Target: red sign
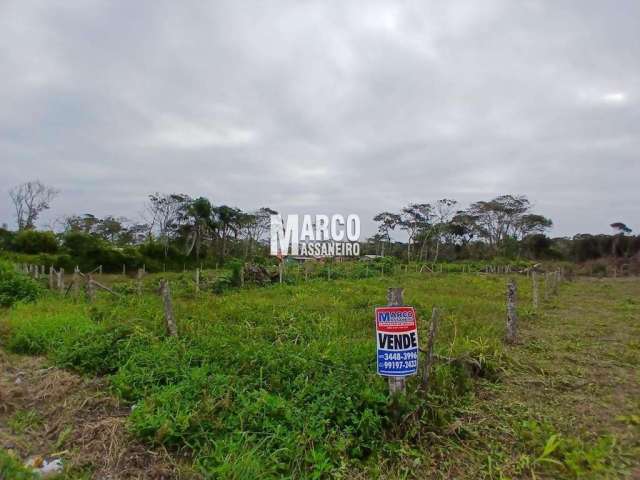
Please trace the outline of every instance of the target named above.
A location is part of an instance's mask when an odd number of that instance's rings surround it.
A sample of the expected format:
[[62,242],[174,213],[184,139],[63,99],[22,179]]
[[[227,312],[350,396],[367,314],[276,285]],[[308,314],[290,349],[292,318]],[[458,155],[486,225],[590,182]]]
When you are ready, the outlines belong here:
[[416,329],[416,316],[414,308],[409,306],[404,306],[402,307],[379,307],[375,309],[376,327],[379,332],[402,332]]

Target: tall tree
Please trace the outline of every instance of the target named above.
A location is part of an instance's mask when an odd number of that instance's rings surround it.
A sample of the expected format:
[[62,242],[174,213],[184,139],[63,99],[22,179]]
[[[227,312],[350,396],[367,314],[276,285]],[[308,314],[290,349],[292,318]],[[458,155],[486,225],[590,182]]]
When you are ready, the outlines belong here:
[[457,200],[444,198],[437,201],[434,208],[433,236],[435,238],[436,246],[434,256],[434,262],[438,261],[442,237],[447,235],[449,233],[448,226],[451,221]]
[[[391,244],[391,232],[400,224],[401,220],[401,215],[388,212],[382,212],[374,216],[373,220],[379,223],[378,228],[378,233],[382,239],[386,239],[387,244]],[[384,247],[386,243],[382,242],[381,247],[381,255],[384,257],[385,251]]]
[[516,221],[514,229],[516,238],[520,240],[524,239],[526,236],[534,234],[542,234],[546,230],[552,227],[553,223],[550,219],[538,214],[524,214]]
[[191,202],[190,197],[183,194],[165,194],[157,193],[149,195],[149,200],[146,207],[147,211],[150,215],[150,231],[157,230],[159,238],[164,248],[164,257],[168,256],[169,243],[172,237],[177,231],[179,227],[179,222],[182,217],[185,206]]
[[195,246],[196,259],[200,260],[201,245],[211,227],[211,217],[213,208],[209,200],[203,197],[199,197],[185,205],[184,211],[186,220],[184,224],[188,231],[187,238],[187,248],[185,254],[190,255]]
[[121,237],[127,230],[125,223],[129,221],[126,218],[122,217],[107,216],[100,220],[96,229],[96,234],[102,238],[114,244],[120,243]]
[[10,189],[9,194],[15,210],[18,230],[34,229],[36,220],[43,211],[49,209],[52,201],[59,193],[57,189],[45,185],[38,180],[26,182]]
[[463,245],[467,245],[474,237],[476,230],[477,220],[475,216],[469,214],[467,211],[461,210],[462,211],[457,211],[450,221],[448,229],[453,237],[457,239],[457,243]]
[[617,256],[619,246],[621,242],[624,237],[625,233],[631,233],[632,231],[627,225],[621,222],[614,222],[609,226],[618,232],[614,237],[612,244],[612,254],[614,257]]
[[240,223],[241,230],[245,238],[245,244],[244,257],[247,258],[253,254],[254,246],[260,242],[264,238],[265,234],[269,231],[271,215],[275,215],[279,212],[267,207],[263,207],[253,212],[244,214],[241,216]]
[[419,232],[428,230],[431,224],[432,216],[432,206],[427,203],[417,204],[419,203],[414,203],[403,208],[400,215],[401,219],[399,224],[402,229],[406,231],[408,236],[407,247],[407,260],[409,263],[411,256],[411,247]]
[[88,214],[67,216],[63,218],[62,223],[65,232],[81,232],[87,234],[91,234],[95,233],[95,230],[100,222],[99,218],[92,214],[86,213]]
[[228,239],[232,233],[236,238],[240,228],[240,224],[243,213],[240,209],[223,205],[213,208],[213,225],[217,232],[220,243],[220,258],[223,263],[227,252]]
[[475,219],[475,224],[476,232],[480,237],[485,239],[494,250],[498,248],[508,236],[517,234],[520,220],[524,214],[528,212],[530,208],[530,202],[525,196],[503,195],[488,201],[481,201],[473,203],[466,212]]

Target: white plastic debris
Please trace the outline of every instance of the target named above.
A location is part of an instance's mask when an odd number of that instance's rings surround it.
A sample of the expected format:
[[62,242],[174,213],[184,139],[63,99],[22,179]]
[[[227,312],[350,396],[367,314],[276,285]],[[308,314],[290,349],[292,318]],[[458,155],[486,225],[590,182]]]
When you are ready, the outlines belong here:
[[63,463],[61,459],[57,459],[47,460],[42,458],[41,456],[30,458],[24,465],[31,468],[43,479],[51,478],[61,473],[63,469]]
[[62,472],[63,468],[63,464],[61,459],[54,459],[48,462],[45,460],[42,467],[37,470],[43,479],[49,478],[54,476]]

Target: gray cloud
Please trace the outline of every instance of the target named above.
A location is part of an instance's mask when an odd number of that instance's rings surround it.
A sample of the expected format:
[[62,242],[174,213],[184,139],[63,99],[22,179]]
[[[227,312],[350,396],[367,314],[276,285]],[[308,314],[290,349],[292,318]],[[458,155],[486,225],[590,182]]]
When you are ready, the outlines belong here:
[[640,126],[640,4],[631,0],[613,3],[594,1],[368,2],[38,2],[10,0],[0,4],[0,89],[1,221],[13,221],[6,191],[15,184],[35,177],[62,190],[46,220],[71,212],[138,216],[147,193],[155,191],[184,192],[248,209],[266,205],[287,213],[357,212],[366,220],[381,210],[397,210],[406,203],[452,197],[464,204],[503,193],[527,193],[540,212],[554,218],[556,235],[608,231],[609,223],[621,219],[637,230]]

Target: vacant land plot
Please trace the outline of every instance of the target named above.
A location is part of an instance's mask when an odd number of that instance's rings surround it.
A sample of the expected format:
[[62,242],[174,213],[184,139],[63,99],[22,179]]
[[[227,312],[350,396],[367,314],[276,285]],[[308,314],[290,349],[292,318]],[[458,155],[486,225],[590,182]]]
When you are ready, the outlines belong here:
[[[10,352],[44,355],[54,364],[102,381],[100,391],[110,389],[110,402],[122,399],[108,414],[120,418],[118,436],[130,436],[162,453],[166,468],[154,474],[188,477],[203,474],[216,478],[327,477],[393,478],[608,477],[621,477],[638,467],[640,392],[638,388],[640,285],[636,280],[580,281],[564,285],[536,313],[531,309],[531,281],[519,277],[520,344],[504,348],[505,277],[458,274],[446,276],[406,274],[392,278],[326,281],[233,291],[221,295],[199,292],[177,279],[172,283],[178,338],[165,337],[162,302],[155,293],[136,294],[136,285],[113,285],[123,296],[100,295],[95,303],[49,296],[35,304],[18,306],[3,315],[2,346]],[[387,286],[404,286],[406,303],[416,306],[424,339],[432,306],[443,311],[436,346],[438,361],[429,393],[425,395],[412,380],[405,399],[389,399],[386,382],[375,374],[375,340],[373,332],[373,307],[384,304]],[[33,425],[21,434],[33,442],[38,436],[37,420],[51,414],[36,405],[13,404],[0,418],[4,428],[15,434],[24,421]],[[61,433],[81,428],[71,420],[58,423],[46,438],[56,438],[55,450],[65,451],[70,479],[82,469],[77,463],[78,435]],[[18,455],[35,452],[16,441]],[[130,453],[139,467],[148,460]],[[6,362],[23,362],[11,354]],[[37,448],[55,449],[44,441]],[[132,412],[125,421],[122,408]],[[141,474],[131,467],[129,477]],[[63,398],[55,400],[65,409]]]

